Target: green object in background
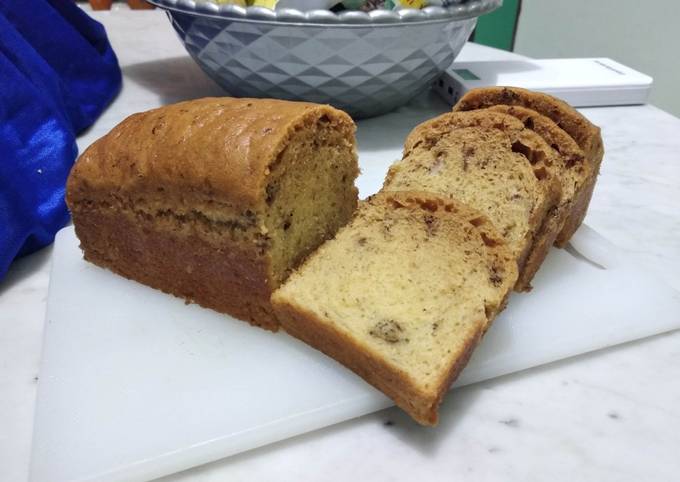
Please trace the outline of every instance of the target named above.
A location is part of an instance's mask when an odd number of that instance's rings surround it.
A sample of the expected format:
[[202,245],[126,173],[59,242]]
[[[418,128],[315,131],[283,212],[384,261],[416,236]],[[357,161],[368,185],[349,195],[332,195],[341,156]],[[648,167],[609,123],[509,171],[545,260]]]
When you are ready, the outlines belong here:
[[463,80],[480,80],[480,78],[468,69],[454,69],[454,72],[460,76]]
[[502,6],[496,10],[479,18],[473,36],[471,40],[477,43],[509,51],[513,51],[515,35],[521,4],[521,0],[504,0]]

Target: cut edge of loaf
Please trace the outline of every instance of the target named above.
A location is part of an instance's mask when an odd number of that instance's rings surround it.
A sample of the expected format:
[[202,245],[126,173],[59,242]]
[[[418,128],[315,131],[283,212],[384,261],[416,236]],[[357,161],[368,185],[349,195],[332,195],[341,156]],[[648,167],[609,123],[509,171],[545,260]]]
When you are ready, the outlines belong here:
[[[272,301],[283,327],[288,333],[338,361],[353,371],[394,400],[396,404],[422,425],[436,425],[438,418],[438,407],[449,388],[467,363],[473,351],[497,314],[505,307],[509,293],[517,278],[516,266],[499,234],[485,216],[472,208],[453,200],[445,200],[431,193],[417,192],[381,192],[364,201],[359,211],[369,202],[392,202],[403,207],[414,206],[429,213],[440,208],[453,211],[468,221],[479,234],[488,255],[503,262],[505,276],[499,289],[500,301],[489,304],[485,300],[484,307],[480,312],[481,319],[474,322],[475,328],[466,334],[454,363],[445,370],[436,389],[425,394],[407,372],[373,353],[371,348],[351,334],[343,332],[334,324],[323,320],[307,306],[302,305],[287,297],[288,284],[301,275],[299,271],[293,274],[288,282],[273,294]],[[323,246],[306,261],[310,262],[315,258],[326,254]],[[352,229],[352,222],[340,230],[339,235]]]
[[276,162],[270,166],[269,180],[265,187],[266,221],[267,236],[271,239],[272,273],[275,288],[315,249],[349,221],[357,206],[358,200],[358,190],[354,184],[359,172],[354,126],[352,122],[351,134],[344,123],[349,117],[339,117],[340,124],[326,120],[327,112],[310,118],[302,118],[299,122],[312,122],[315,128],[306,130],[306,136],[298,129],[293,136],[302,136],[297,143],[288,145],[277,157]]

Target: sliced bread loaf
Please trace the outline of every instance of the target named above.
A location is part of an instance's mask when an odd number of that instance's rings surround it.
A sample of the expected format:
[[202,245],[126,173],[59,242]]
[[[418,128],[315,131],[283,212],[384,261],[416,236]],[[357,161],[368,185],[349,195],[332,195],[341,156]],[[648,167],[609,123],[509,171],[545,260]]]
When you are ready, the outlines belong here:
[[387,191],[420,190],[439,194],[451,199],[457,199],[482,211],[497,227],[506,241],[517,262],[520,273],[515,290],[522,291],[529,289],[531,280],[545,257],[557,234],[557,225],[550,220],[556,215],[560,196],[560,184],[551,173],[551,167],[555,162],[555,153],[537,134],[527,128],[518,119],[505,114],[486,111],[476,111],[464,113],[448,113],[421,124],[414,129],[406,140],[403,159],[390,168],[383,187]]
[[338,232],[336,237],[322,245],[272,296],[272,303],[284,329],[294,336],[341,362],[391,398],[417,421],[425,425],[436,425],[438,406],[450,385],[464,367],[474,348],[494,317],[502,308],[517,277],[516,262],[491,223],[480,213],[457,201],[441,199],[429,193],[399,192],[382,192],[361,203],[352,221]]
[[529,108],[551,119],[572,138],[583,151],[587,162],[588,178],[582,191],[574,203],[573,208],[557,241],[559,246],[563,246],[580,225],[584,218],[592,195],[604,153],[604,149],[599,127],[595,126],[576,110],[565,102],[549,95],[514,87],[490,87],[471,90],[465,94],[454,107],[454,111],[466,111],[500,105],[521,106]]

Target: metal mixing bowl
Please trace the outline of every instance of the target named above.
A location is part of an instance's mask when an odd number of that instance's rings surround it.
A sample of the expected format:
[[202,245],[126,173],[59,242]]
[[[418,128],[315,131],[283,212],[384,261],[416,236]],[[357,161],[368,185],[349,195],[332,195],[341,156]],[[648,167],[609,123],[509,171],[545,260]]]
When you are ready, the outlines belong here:
[[358,118],[373,116],[388,112],[404,104],[433,82],[440,73],[448,67],[459,52],[476,24],[477,17],[498,7],[503,0],[469,0],[444,7],[428,7],[422,10],[376,11],[367,12],[348,11],[337,14],[327,10],[302,11],[290,9],[271,10],[259,7],[243,7],[190,0],[150,0],[165,11],[188,52],[208,75],[232,95],[242,97],[269,97],[332,104]]

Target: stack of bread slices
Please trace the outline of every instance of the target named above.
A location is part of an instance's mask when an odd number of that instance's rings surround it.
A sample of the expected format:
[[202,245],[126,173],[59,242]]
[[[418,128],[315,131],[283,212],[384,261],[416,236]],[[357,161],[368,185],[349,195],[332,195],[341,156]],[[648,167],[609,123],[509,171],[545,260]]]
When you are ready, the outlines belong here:
[[275,332],[279,327],[344,364],[390,397],[420,424],[435,425],[439,403],[513,290],[526,291],[551,246],[563,247],[583,221],[604,152],[599,129],[568,105],[549,96],[515,88],[489,88],[468,92],[450,112],[417,126],[406,139],[402,159],[390,168],[381,191],[358,204],[354,182],[358,172],[354,123],[348,115],[329,106],[267,99],[211,98],[185,102],[130,116],[82,154],[68,179],[67,200],[86,260],[130,278]]
[[360,204],[355,217],[307,260],[271,298],[283,327],[290,333],[336,359],[385,393],[422,425],[436,424],[441,400],[496,315],[504,308],[510,290],[526,291],[552,245],[565,246],[584,218],[603,154],[600,130],[567,104],[550,96],[520,89],[499,87],[470,91],[450,112],[418,125],[406,139],[402,159],[390,168],[381,191]]

